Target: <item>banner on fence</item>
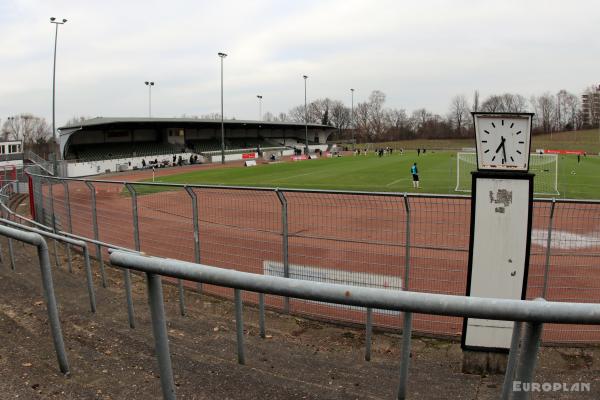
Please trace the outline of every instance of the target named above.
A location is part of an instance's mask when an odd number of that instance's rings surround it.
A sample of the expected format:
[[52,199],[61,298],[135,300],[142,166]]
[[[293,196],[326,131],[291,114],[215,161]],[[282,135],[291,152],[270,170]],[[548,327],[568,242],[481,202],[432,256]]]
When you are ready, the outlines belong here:
[[[396,290],[402,290],[402,278],[398,276],[349,271],[345,270],[293,264],[289,264],[289,278],[309,281],[314,282],[344,284],[355,286]],[[270,276],[284,277],[284,264],[280,262],[265,260],[263,263],[263,274]],[[363,310],[363,307],[359,307],[340,305],[334,305],[329,303],[321,303],[333,307],[340,307],[359,310]],[[379,313],[390,315],[396,315],[400,313],[388,310],[373,310]],[[319,302],[305,300],[308,302],[322,304]]]
[[545,149],[544,152],[546,154],[556,154],[571,155],[575,155],[579,154],[580,155],[584,155],[585,152],[582,150],[574,150],[554,149]]

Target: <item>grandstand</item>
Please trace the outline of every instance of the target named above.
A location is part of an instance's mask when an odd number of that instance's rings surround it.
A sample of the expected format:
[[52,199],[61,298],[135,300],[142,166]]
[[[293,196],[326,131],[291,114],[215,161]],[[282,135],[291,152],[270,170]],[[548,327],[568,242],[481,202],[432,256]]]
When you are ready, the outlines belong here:
[[[174,155],[186,160],[192,155],[198,155],[201,162],[221,162],[221,121],[189,118],[108,118],[98,117],[59,128],[61,157],[67,162],[62,174],[72,177],[92,175],[100,173],[142,168],[144,161],[157,160],[161,164],[168,163]],[[269,122],[228,120],[224,123],[225,131],[225,159],[229,161],[252,158],[259,158],[265,152],[277,152],[284,156],[293,154],[295,150],[305,149],[305,123],[277,123]],[[308,124],[309,151],[327,150],[327,138],[335,129],[329,126],[316,124]]]

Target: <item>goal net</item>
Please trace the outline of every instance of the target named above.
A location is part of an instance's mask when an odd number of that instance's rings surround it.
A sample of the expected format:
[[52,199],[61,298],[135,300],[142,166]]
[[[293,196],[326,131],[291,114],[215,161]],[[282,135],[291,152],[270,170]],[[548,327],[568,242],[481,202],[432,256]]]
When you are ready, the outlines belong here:
[[[542,195],[559,195],[557,182],[558,172],[558,154],[540,154],[530,153],[529,171],[535,175],[534,182],[534,193]],[[472,183],[471,172],[477,169],[476,153],[459,152],[457,155],[457,178],[455,191],[466,192],[470,192]]]

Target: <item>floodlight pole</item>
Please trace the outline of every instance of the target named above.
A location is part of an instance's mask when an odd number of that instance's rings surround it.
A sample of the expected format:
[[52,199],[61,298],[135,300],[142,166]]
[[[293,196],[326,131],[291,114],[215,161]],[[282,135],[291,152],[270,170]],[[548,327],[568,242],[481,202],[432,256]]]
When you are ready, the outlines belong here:
[[[67,19],[62,19],[62,21],[57,21],[55,17],[51,17],[50,20],[51,23],[55,24],[55,39],[54,48],[53,69],[52,92],[52,129],[53,137],[56,143],[60,146],[59,141],[56,134],[55,121],[55,88],[56,66],[57,40],[58,30],[58,26],[63,24],[67,22]],[[60,150],[58,156],[57,158],[61,158]]]
[[307,81],[308,77],[307,75],[303,75],[304,81],[304,85],[305,109],[305,153],[308,157],[309,153],[308,138],[308,129],[307,125],[308,121],[307,106]]
[[259,116],[258,120],[261,121],[262,121],[262,100],[263,96],[261,95],[257,95],[256,97],[258,98],[259,102]]
[[353,148],[353,150],[355,146],[354,137],[354,90],[356,89],[352,88],[350,89],[351,93],[351,121],[350,126],[351,124],[351,131]]
[[222,52],[219,52],[218,55],[220,57],[221,61],[221,163],[224,164],[225,162],[225,156],[224,125],[223,102],[223,59],[228,55]]
[[149,88],[149,118],[151,118],[151,91],[152,85],[153,87],[155,83],[152,81],[145,81],[145,86],[146,84]]

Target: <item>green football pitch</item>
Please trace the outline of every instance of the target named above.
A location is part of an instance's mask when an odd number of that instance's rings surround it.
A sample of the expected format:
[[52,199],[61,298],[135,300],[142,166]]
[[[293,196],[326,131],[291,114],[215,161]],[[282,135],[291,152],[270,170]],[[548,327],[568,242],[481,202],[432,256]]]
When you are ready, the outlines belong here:
[[[350,156],[293,162],[287,162],[259,165],[255,167],[242,167],[203,169],[197,171],[162,177],[155,182],[165,183],[198,184],[314,189],[392,192],[411,192],[445,194],[456,194],[456,151],[430,151],[417,157],[416,151],[406,151],[401,155],[397,153],[380,157],[372,153],[366,156]],[[581,157],[581,162],[577,163],[577,157],[560,155],[558,163],[558,189],[561,194],[554,197],[567,198],[600,199],[600,157],[595,156]],[[413,162],[417,162],[421,181],[419,190],[413,188],[410,168]],[[155,190],[140,190],[144,192]]]

